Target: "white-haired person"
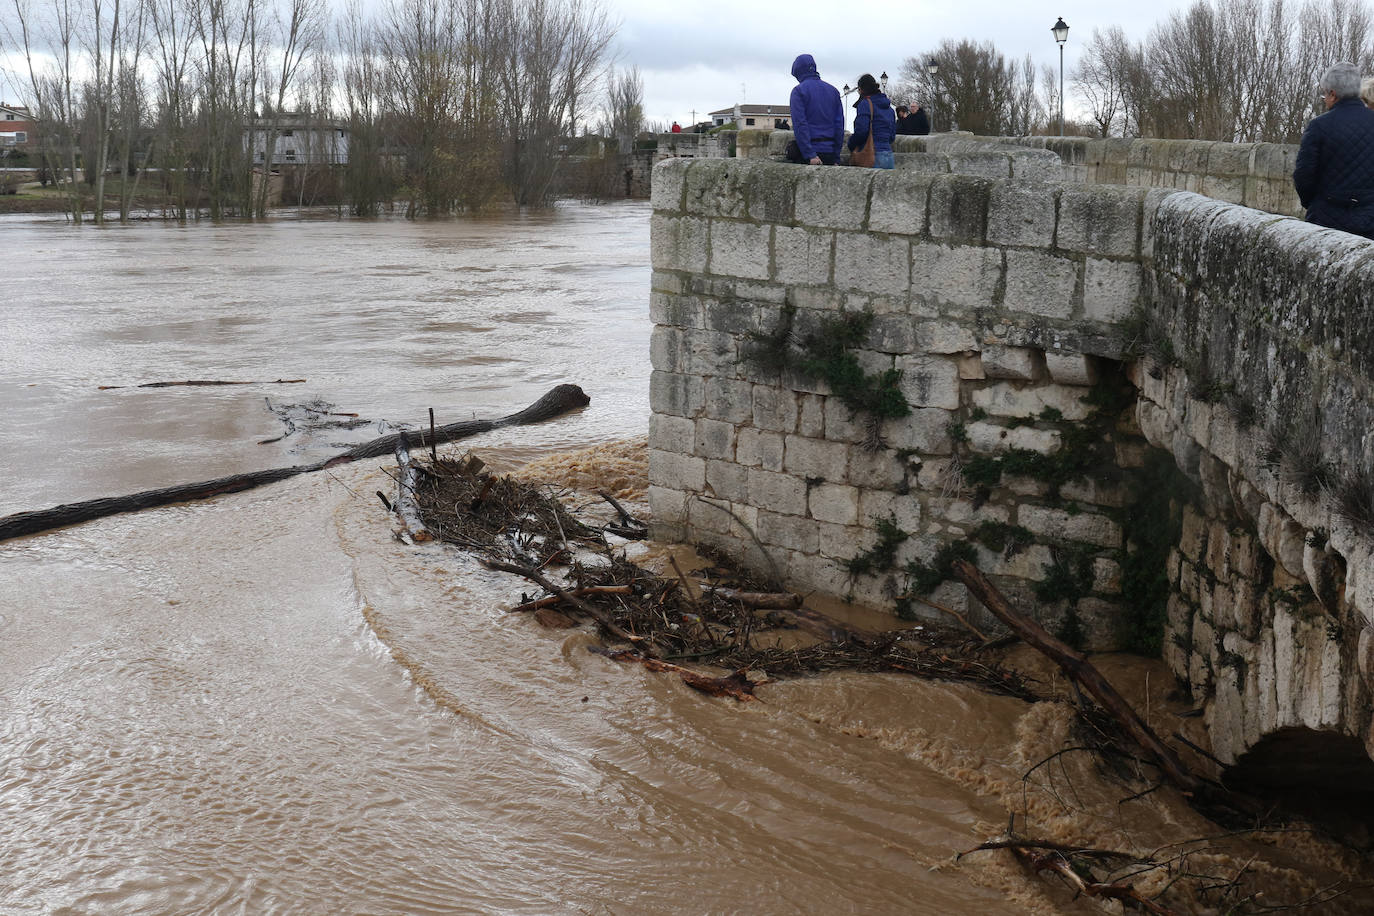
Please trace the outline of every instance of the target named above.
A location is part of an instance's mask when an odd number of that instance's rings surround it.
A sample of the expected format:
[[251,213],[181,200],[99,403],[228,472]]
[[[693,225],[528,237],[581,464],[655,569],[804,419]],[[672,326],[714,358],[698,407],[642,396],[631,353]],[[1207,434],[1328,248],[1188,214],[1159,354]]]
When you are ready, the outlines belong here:
[[1374,239],[1374,112],[1361,101],[1361,76],[1355,64],[1339,61],[1324,73],[1318,87],[1326,112],[1310,121],[1303,133],[1293,176],[1294,185],[1309,222]]

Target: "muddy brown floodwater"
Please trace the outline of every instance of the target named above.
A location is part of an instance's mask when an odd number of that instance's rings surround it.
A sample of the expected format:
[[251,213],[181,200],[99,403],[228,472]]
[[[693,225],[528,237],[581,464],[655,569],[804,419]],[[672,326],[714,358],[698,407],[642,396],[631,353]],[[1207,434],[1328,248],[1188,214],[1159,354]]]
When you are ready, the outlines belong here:
[[[1005,829],[1009,811],[1030,813],[1027,832],[1084,843],[1150,847],[1216,830],[1163,791],[1133,802],[1078,758],[1027,790],[1021,774],[1068,741],[1069,707],[1057,702],[1032,705],[915,678],[850,674],[767,685],[754,705],[702,698],[676,681],[589,654],[590,632],[540,630],[528,616],[503,613],[523,589],[445,545],[401,545],[373,491],[391,488],[381,459],[202,503],[168,507],[0,544],[0,911],[7,914],[362,913],[1045,913],[1096,911],[1022,872],[1006,853],[952,857]],[[587,411],[543,426],[499,431],[466,443],[499,468],[538,458],[566,483],[600,482],[633,497],[632,440],[648,425],[648,208],[566,206],[548,215],[438,223],[287,218],[262,225],[85,227],[17,218],[2,223],[13,288],[32,290],[0,311],[0,387],[7,432],[0,440],[0,514],[318,458],[392,424],[508,414],[560,381],[581,384],[593,398]],[[1217,851],[1225,867],[1262,870],[1274,888],[1298,894],[1359,866],[1320,844],[1276,840]],[[313,401],[371,422],[354,428],[287,427],[284,407]],[[97,390],[99,386],[205,378],[258,381],[306,378],[302,385]],[[1152,677],[1157,716],[1166,704],[1163,671],[1139,661],[1119,662],[1124,679]],[[606,461],[563,462],[556,454],[601,443]]]

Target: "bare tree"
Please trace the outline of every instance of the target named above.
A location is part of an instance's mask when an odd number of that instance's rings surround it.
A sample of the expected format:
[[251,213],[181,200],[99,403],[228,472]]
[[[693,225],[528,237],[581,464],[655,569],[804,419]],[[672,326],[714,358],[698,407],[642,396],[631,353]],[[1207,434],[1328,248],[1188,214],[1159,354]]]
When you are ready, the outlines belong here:
[[620,140],[622,152],[627,152],[634,138],[644,126],[643,103],[644,85],[638,66],[634,66],[624,71],[616,71],[613,67],[607,74],[607,117],[599,133]]
[[280,9],[275,11],[273,21],[275,28],[266,63],[268,79],[263,82],[262,111],[263,117],[250,122],[250,148],[257,150],[257,133],[260,128],[263,134],[262,175],[254,202],[254,212],[260,218],[266,215],[270,174],[275,164],[275,150],[288,93],[292,90],[300,68],[322,47],[328,14],[321,0],[287,0],[287,10],[284,17]]

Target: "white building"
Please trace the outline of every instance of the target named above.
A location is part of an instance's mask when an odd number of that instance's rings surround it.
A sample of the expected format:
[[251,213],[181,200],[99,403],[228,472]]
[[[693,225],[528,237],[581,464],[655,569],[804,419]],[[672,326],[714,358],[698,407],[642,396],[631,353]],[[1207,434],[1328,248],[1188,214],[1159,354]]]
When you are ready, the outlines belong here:
[[708,113],[715,127],[734,122],[739,130],[772,130],[782,127],[785,120],[790,125],[790,107],[786,105],[764,105],[738,103],[732,107]]
[[275,131],[275,142],[273,150],[273,167],[296,165],[335,165],[348,163],[349,135],[345,121],[302,114],[284,113],[278,117],[254,119],[250,128],[245,130],[244,145],[252,150],[254,164],[265,163],[269,131]]

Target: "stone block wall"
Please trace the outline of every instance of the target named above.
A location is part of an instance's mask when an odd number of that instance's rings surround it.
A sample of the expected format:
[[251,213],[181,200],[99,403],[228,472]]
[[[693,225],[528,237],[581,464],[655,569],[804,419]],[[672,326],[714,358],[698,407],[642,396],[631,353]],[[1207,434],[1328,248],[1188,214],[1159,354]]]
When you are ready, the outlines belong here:
[[1045,150],[1055,155],[1062,163],[1062,180],[1091,184],[1108,184],[1193,191],[1215,199],[1278,214],[1300,216],[1304,215],[1291,181],[1297,153],[1297,145],[1265,143],[1240,144],[1217,141],[1168,140],[1148,138],[1023,137],[989,138],[947,134],[898,138],[893,149],[942,153],[991,148]]
[[1369,314],[1374,284],[1374,245],[1356,237],[1186,194],[1163,195],[1152,216],[1147,300],[1152,318],[1138,371],[1138,424],[1149,442],[1165,449],[1200,487],[1167,568],[1172,586],[1165,660],[1206,708],[1216,756],[1229,764],[1262,736],[1286,727],[1343,730],[1374,745],[1369,729],[1369,686],[1374,680],[1374,359],[1374,323]]
[[[1099,459],[1114,467],[1137,463],[1142,445],[1129,417],[1116,424],[1086,400],[1100,376],[1117,374],[1122,337],[1114,328],[1139,306],[1143,283],[1140,249],[1145,193],[951,175],[809,169],[737,160],[717,163],[665,162],[654,173],[650,499],[659,534],[716,546],[797,585],[889,606],[903,589],[903,576],[891,571],[850,579],[844,564],[875,545],[878,520],[893,520],[909,536],[897,551],[896,562],[931,561],[943,545],[978,533],[991,545],[981,548],[982,565],[1007,592],[1029,599],[1046,566],[1088,570],[1075,598],[1035,603],[1051,626],[1062,625],[1071,609],[1093,647],[1119,645],[1120,487],[1079,480],[1058,488],[1012,470],[986,493],[961,483],[958,466],[969,461],[1062,454],[1066,434],[1088,421],[1102,425],[1110,445]],[[871,427],[818,380],[762,371],[748,359],[751,345],[789,318],[798,335],[819,328],[837,312],[873,311],[872,326],[859,358],[868,372],[898,368],[911,415],[881,424],[882,447],[873,448]],[[948,585],[932,600],[979,615],[961,586]]]
[[[897,168],[924,172],[973,174],[997,178],[1040,178],[1056,181],[1192,191],[1218,200],[1279,214],[1302,217],[1303,213],[1291,180],[1298,148],[1292,144],[1254,143],[1250,144],[1144,138],[1025,137],[980,137],[964,132],[898,137],[893,141]],[[768,140],[768,155],[780,157],[793,133],[774,130]],[[757,139],[749,155],[762,157]]]
[[[1374,505],[1374,324],[1369,317],[1374,245],[1338,233],[1178,191],[895,171],[817,169],[738,160],[666,160],[654,174],[650,499],[659,536],[709,545],[792,584],[891,607],[910,587],[902,566],[932,562],[945,544],[972,539],[981,566],[1009,596],[1052,628],[1074,629],[1090,648],[1128,643],[1146,611],[1134,604],[1146,504],[1152,497],[1185,505],[1180,531],[1158,556],[1169,582],[1162,654],[1206,708],[1220,759],[1229,761],[1270,731],[1294,724],[1337,729],[1371,742],[1368,683],[1374,666],[1374,517],[1360,521],[1361,496]],[[897,368],[910,415],[877,423],[855,413],[825,383],[791,368],[768,370],[750,357],[787,322],[796,339],[864,311],[873,314],[857,360],[868,373]],[[1186,496],[1131,488],[1160,453],[1192,484]],[[846,565],[878,545],[884,530],[903,532],[886,567],[853,577]],[[961,586],[945,583],[930,600],[988,622]],[[1046,477],[1046,465],[1075,470]]]

